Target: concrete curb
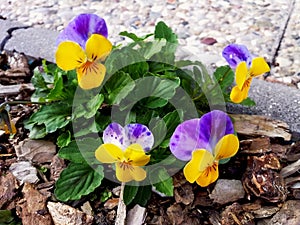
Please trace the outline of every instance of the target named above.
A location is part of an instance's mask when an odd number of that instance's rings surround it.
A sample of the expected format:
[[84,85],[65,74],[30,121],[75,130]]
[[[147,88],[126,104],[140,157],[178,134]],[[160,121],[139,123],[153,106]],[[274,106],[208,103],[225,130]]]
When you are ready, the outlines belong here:
[[[300,90],[280,84],[267,82],[262,80],[254,79],[249,95],[257,103],[257,107],[245,107],[238,105],[228,105],[228,111],[232,113],[240,113],[249,114],[266,115],[272,117],[272,118],[281,120],[289,124],[291,131],[300,134]],[[0,20],[0,25],[1,29],[0,34],[0,40],[3,47],[1,50],[14,51],[21,52],[28,56],[35,58],[47,59],[50,62],[54,62],[55,47],[55,43],[58,32],[36,28],[25,28],[20,24],[15,22],[4,20]]]

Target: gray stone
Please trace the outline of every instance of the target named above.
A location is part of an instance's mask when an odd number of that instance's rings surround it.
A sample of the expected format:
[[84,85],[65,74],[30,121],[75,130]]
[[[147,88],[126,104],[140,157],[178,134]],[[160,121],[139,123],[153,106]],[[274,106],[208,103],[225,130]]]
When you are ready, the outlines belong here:
[[278,119],[283,121],[287,123],[290,127],[291,131],[295,132],[300,133],[300,93],[299,89],[289,87],[285,85],[276,83],[272,83],[257,79],[254,79],[251,86],[249,93],[249,97],[253,99],[256,103],[256,107],[247,107],[239,105],[232,104],[228,104],[227,110],[231,113],[236,113],[263,115],[269,116],[274,119]]
[[55,45],[58,32],[40,28],[29,28],[27,29],[20,29],[12,32],[12,37],[9,39],[4,48],[6,50],[11,51],[15,50],[15,51],[24,53],[25,55],[30,56],[36,58],[40,58],[48,60],[50,62],[55,62],[54,56],[55,54]]
[[24,25],[18,22],[11,21],[5,20],[0,19],[0,28],[1,26],[0,33],[0,43],[2,47],[2,42],[6,41],[5,40],[9,35],[8,30],[15,28],[24,26]]
[[216,184],[213,191],[212,192],[209,196],[215,203],[221,204],[225,204],[227,203],[236,201],[242,198],[244,198],[245,192],[243,188],[242,184],[240,180],[235,180],[219,179]]

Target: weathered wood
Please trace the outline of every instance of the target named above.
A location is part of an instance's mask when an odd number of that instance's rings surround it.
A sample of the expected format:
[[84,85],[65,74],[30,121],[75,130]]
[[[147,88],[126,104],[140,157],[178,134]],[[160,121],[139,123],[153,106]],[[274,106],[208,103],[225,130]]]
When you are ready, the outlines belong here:
[[289,131],[289,127],[285,122],[278,120],[273,119],[265,116],[254,115],[236,114],[230,114],[234,121],[234,126],[237,133],[240,134],[250,137],[269,136],[267,137],[276,138],[282,138],[286,141],[290,141],[291,139],[291,134]]
[[0,97],[5,96],[15,95],[19,93],[23,89],[28,89],[33,91],[34,89],[33,85],[30,83],[26,84],[22,84],[10,85],[5,86],[0,84]]

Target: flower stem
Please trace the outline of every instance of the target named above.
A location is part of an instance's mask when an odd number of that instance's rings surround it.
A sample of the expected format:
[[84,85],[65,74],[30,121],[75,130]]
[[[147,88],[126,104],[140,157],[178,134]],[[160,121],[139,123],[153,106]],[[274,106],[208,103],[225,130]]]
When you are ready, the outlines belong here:
[[124,190],[125,186],[125,182],[122,182],[121,185],[121,187],[119,199],[117,213],[115,223],[115,225],[125,225],[126,213],[126,206],[123,199]]

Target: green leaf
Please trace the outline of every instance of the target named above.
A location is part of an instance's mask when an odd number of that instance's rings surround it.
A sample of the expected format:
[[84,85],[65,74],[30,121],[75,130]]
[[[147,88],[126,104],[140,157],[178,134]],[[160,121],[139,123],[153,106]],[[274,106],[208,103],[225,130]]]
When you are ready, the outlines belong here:
[[136,42],[140,42],[144,40],[153,35],[154,34],[148,34],[142,37],[138,37],[136,34],[127,32],[128,31],[122,31],[124,32],[120,32],[119,35],[130,38],[131,39]]
[[60,147],[65,147],[65,146],[69,145],[69,144],[71,141],[71,134],[69,130],[66,131],[60,135],[57,139],[57,145]]
[[101,183],[103,178],[104,178],[103,167],[99,165],[98,167],[92,168],[86,164],[80,164],[70,163],[67,168],[62,171],[59,178],[56,183],[55,194],[57,198],[61,201],[75,200],[79,200],[83,196],[87,195],[94,191],[98,187],[99,187]]
[[[120,103],[120,110],[122,111],[131,107],[135,104],[141,100],[142,107],[156,108],[161,107],[165,105],[167,100],[171,99],[175,94],[180,81],[179,79],[169,80],[171,79],[163,79],[156,77],[152,77],[148,76],[136,81],[135,87]],[[164,100],[162,101],[158,100],[159,98]],[[156,99],[151,98],[155,97]]]
[[145,43],[143,47],[142,46],[141,51],[143,55],[147,60],[151,58],[154,55],[161,52],[162,48],[167,45],[165,44],[167,43],[165,39],[161,39],[151,42]]
[[100,195],[100,200],[102,203],[107,201],[112,195],[112,192],[106,189],[106,190],[103,191]]
[[46,129],[47,134],[48,133],[52,133],[59,129],[64,127],[70,123],[71,119],[71,107],[65,104],[57,102],[58,103],[52,103],[48,105],[45,105],[40,108],[40,110],[33,114],[30,118],[29,123],[37,123],[35,124],[40,125],[44,124]]
[[234,73],[230,67],[228,66],[220,66],[222,67],[218,67],[214,73],[214,75],[220,86],[223,92],[225,92],[227,88],[231,86],[234,80]]
[[152,118],[152,120],[150,122],[149,127],[154,127],[151,130],[153,134],[155,142],[154,144],[154,148],[162,143],[162,142],[165,138],[167,132],[167,128],[165,123],[163,119],[157,118]]
[[163,119],[167,128],[167,132],[166,137],[171,137],[171,136],[175,130],[176,127],[180,124],[181,120],[179,116],[179,112],[176,110],[174,110],[174,111],[167,114],[163,117]]
[[149,185],[145,186],[139,186],[138,191],[132,203],[136,204],[140,204],[138,205],[145,207],[150,199],[151,197],[152,191],[152,187]]
[[149,177],[150,181],[156,189],[158,192],[162,193],[167,196],[173,196],[174,187],[173,185],[173,181],[172,179],[165,168],[161,167],[158,167],[156,168],[150,172],[149,173]]
[[122,47],[124,48],[114,50],[110,53],[105,62],[105,66],[107,70],[107,74],[112,75],[121,70],[130,74],[132,78],[135,77],[140,77],[145,73],[148,71],[148,64],[146,63],[146,59],[142,56],[138,50],[133,49],[129,46]]
[[240,103],[242,105],[251,107],[256,105],[255,101],[252,99],[248,97],[249,98],[247,98]]
[[87,102],[86,107],[86,114],[83,116],[87,119],[88,119],[95,116],[96,113],[100,107],[104,100],[104,98],[103,94],[97,94],[99,95],[95,95],[91,100]]
[[119,71],[110,78],[106,83],[104,87],[107,91],[108,95],[108,103],[111,104],[119,104],[121,100],[129,94],[135,86],[135,82],[133,80],[130,76],[130,75],[122,71]]
[[0,210],[0,225],[20,225],[21,223],[16,221],[15,218],[10,210]]
[[178,43],[177,39],[177,35],[174,33],[173,32],[164,22],[160,21],[156,26],[155,28],[154,37],[157,39],[165,38],[168,42],[176,44]]
[[39,125],[34,122],[33,123],[29,124],[31,123],[25,123],[25,128],[30,130],[29,138],[32,139],[39,139],[43,138],[47,135],[46,128],[44,124]]
[[229,162],[231,158],[227,158],[219,160],[219,164],[225,164]]
[[98,147],[103,143],[100,139],[101,138],[96,139],[92,138],[86,138],[84,139],[70,142],[70,144],[69,145],[64,147],[59,150],[59,157],[66,159],[74,163],[75,163],[81,164],[79,163],[87,164],[85,163],[93,164],[97,164],[99,163],[95,157],[95,152]]
[[124,188],[123,199],[125,204],[128,205],[133,201],[138,191],[139,187],[140,186],[132,186],[126,185]]
[[163,62],[169,64],[173,64],[175,59],[175,54],[177,47],[178,43],[177,36],[165,23],[161,21],[156,25],[154,34],[155,39],[163,39],[167,40],[167,44],[162,49],[160,53],[154,55],[151,59],[152,61]]

